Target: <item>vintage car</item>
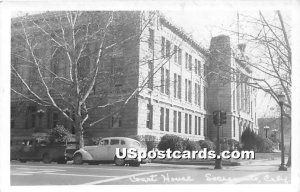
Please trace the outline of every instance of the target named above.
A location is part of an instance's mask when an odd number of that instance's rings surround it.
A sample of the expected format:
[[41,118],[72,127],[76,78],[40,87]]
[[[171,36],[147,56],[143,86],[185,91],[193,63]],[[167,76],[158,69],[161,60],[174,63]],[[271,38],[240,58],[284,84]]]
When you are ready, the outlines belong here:
[[81,164],[85,162],[87,162],[90,164],[98,164],[101,162],[113,162],[118,166],[125,166],[123,165],[128,164],[131,166],[138,166],[142,163],[144,163],[147,161],[139,161],[136,159],[130,159],[127,157],[123,159],[116,156],[116,148],[120,148],[121,152],[123,148],[130,149],[128,148],[133,148],[137,150],[138,151],[142,151],[147,152],[147,148],[138,141],[130,138],[122,137],[108,137],[110,138],[105,138],[101,139],[98,145],[90,146],[86,146],[78,150],[74,153],[73,160],[74,164]]
[[67,142],[59,143],[48,143],[44,141],[40,141],[35,139],[31,139],[27,140],[23,140],[22,145],[18,148],[17,154],[18,154],[16,159],[22,162],[31,161],[43,161],[44,163],[48,163],[55,162],[63,164],[67,162],[68,160],[72,160],[69,154],[73,154],[78,148],[70,147],[70,146]]

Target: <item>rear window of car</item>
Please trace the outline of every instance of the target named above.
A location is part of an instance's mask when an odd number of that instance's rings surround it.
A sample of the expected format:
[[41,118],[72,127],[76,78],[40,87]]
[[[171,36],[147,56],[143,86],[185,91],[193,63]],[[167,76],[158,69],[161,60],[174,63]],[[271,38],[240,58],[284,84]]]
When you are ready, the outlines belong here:
[[118,145],[119,144],[119,140],[117,139],[111,139],[110,145]]
[[140,147],[141,146],[139,142],[137,141],[131,141],[131,144],[134,146]]

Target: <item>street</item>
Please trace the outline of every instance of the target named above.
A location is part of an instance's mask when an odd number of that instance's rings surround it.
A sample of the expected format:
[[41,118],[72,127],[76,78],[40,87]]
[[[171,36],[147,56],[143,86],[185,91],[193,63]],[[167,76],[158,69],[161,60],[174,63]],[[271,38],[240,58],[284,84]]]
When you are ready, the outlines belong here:
[[219,170],[214,170],[214,166],[182,165],[174,165],[158,164],[154,163],[144,164],[139,167],[128,167],[130,166],[119,167],[112,164],[89,165],[87,164],[80,165],[66,164],[58,164],[54,163],[50,164],[44,164],[40,162],[33,162],[21,163],[17,161],[11,161],[11,186],[18,186],[43,185],[98,185],[102,184],[106,185],[119,184],[123,185],[144,184],[287,184],[291,182],[291,173],[289,168],[287,172],[278,172],[278,162],[262,162],[250,165],[236,166],[223,166],[223,169]]

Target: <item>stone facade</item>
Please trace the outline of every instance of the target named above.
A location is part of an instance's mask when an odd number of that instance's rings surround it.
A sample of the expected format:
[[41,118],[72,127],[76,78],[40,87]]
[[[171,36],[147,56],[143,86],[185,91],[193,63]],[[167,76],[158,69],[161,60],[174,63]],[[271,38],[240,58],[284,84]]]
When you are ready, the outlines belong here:
[[[249,86],[249,78],[246,77],[252,77],[252,70],[245,65],[247,59],[244,52],[245,46],[244,44],[240,44],[237,53],[234,53],[229,37],[221,35],[213,38],[212,37],[210,49],[212,53],[210,63],[210,70],[216,72],[219,76],[216,78],[209,78],[209,86],[208,93],[209,97],[208,102],[209,110],[212,114],[213,111],[220,110],[227,112],[227,123],[221,126],[220,137],[232,138],[236,140],[239,140],[243,131],[248,127],[252,129],[258,134],[258,130],[255,107],[256,105],[255,89]],[[209,132],[210,138],[215,138],[217,133],[217,127],[213,123],[211,118],[209,124]]]

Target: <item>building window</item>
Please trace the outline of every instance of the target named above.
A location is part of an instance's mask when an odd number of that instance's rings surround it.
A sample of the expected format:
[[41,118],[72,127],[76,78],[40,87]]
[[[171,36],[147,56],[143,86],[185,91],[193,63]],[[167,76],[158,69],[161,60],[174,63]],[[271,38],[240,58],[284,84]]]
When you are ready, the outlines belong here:
[[185,114],[185,132],[187,135],[188,131],[188,114]]
[[53,112],[52,115],[52,123],[54,129],[58,124],[59,122],[59,117],[58,112]]
[[233,110],[234,112],[236,108],[235,105],[235,101],[236,103],[235,98],[235,91],[234,89],[232,95],[233,103],[232,101],[233,105],[232,104],[233,108]]
[[236,133],[235,119],[235,117],[233,117],[233,137],[235,137]]
[[164,114],[164,109],[165,108],[161,107],[160,112],[160,130],[163,131],[164,131],[164,117],[165,119]]
[[204,109],[207,109],[207,87],[204,87]]
[[165,91],[167,92],[165,92],[168,96],[170,93],[170,72],[167,68],[166,70],[166,84],[165,82],[166,86],[166,90]]
[[123,58],[119,58],[113,57],[111,59],[111,66],[110,64],[111,70],[111,88],[114,90],[112,91],[120,92],[120,89],[123,85],[124,79],[123,64]]
[[193,71],[192,70],[192,57],[193,56],[189,55],[189,70]]
[[188,53],[185,53],[185,68],[188,69]]
[[204,125],[204,136],[207,136],[207,118],[205,118],[203,119]]
[[197,125],[198,121],[198,117],[196,115],[195,118],[195,128],[194,126],[195,131],[195,135],[197,135],[198,123]]
[[120,114],[119,113],[115,113],[117,114],[112,115],[111,121],[112,119],[111,124],[112,126],[110,127],[115,128],[120,128],[122,125],[122,118]]
[[153,88],[153,72],[154,68],[153,65],[153,61],[149,60],[148,63],[148,88],[152,90]]
[[174,73],[174,96],[176,99],[177,95],[177,75],[178,74]]
[[192,115],[189,115],[189,134],[192,134]]
[[188,86],[187,79],[185,79],[185,101],[188,101]]
[[178,64],[181,65],[182,65],[182,51],[179,47],[178,49]]
[[198,75],[201,76],[201,63],[202,62],[198,61]]
[[165,78],[164,73],[164,69],[162,66],[161,71],[161,90],[160,88],[162,94],[163,92],[164,94],[164,90]]
[[149,39],[148,46],[149,44],[149,49],[154,50],[154,30],[150,28],[149,29]]
[[194,88],[195,92],[195,94],[194,97],[195,95],[194,102],[197,106],[198,102],[198,85],[199,84],[195,83],[195,88],[194,86],[195,90]]
[[146,127],[150,129],[152,129],[152,122],[153,110],[153,106],[149,104],[147,106],[147,116]]
[[181,133],[181,112],[178,112],[178,133]]
[[201,135],[201,117],[198,117],[198,135]]
[[188,82],[188,100],[191,104],[192,100],[192,85],[190,84],[192,84],[190,80]]
[[36,128],[36,112],[37,110],[35,106],[29,106],[27,110],[28,110],[28,120],[27,118],[28,122],[27,121],[28,125],[27,123],[28,127],[29,128]]
[[195,74],[199,73],[198,72],[198,61],[199,60],[195,59]]
[[173,114],[173,131],[176,132],[177,132],[177,111],[174,111]]
[[174,62],[177,63],[178,61],[178,56],[177,52],[178,50],[176,45],[174,45]]
[[171,46],[170,41],[166,40],[166,55],[168,59],[170,56],[170,48]]
[[198,85],[198,104],[201,108],[201,87],[202,86]]
[[161,39],[161,53],[162,57],[165,57],[165,39],[163,36]]
[[165,123],[165,130],[168,131],[169,131],[169,109],[166,109]]
[[181,85],[182,87],[181,77],[182,76],[178,75],[178,98],[181,99]]

